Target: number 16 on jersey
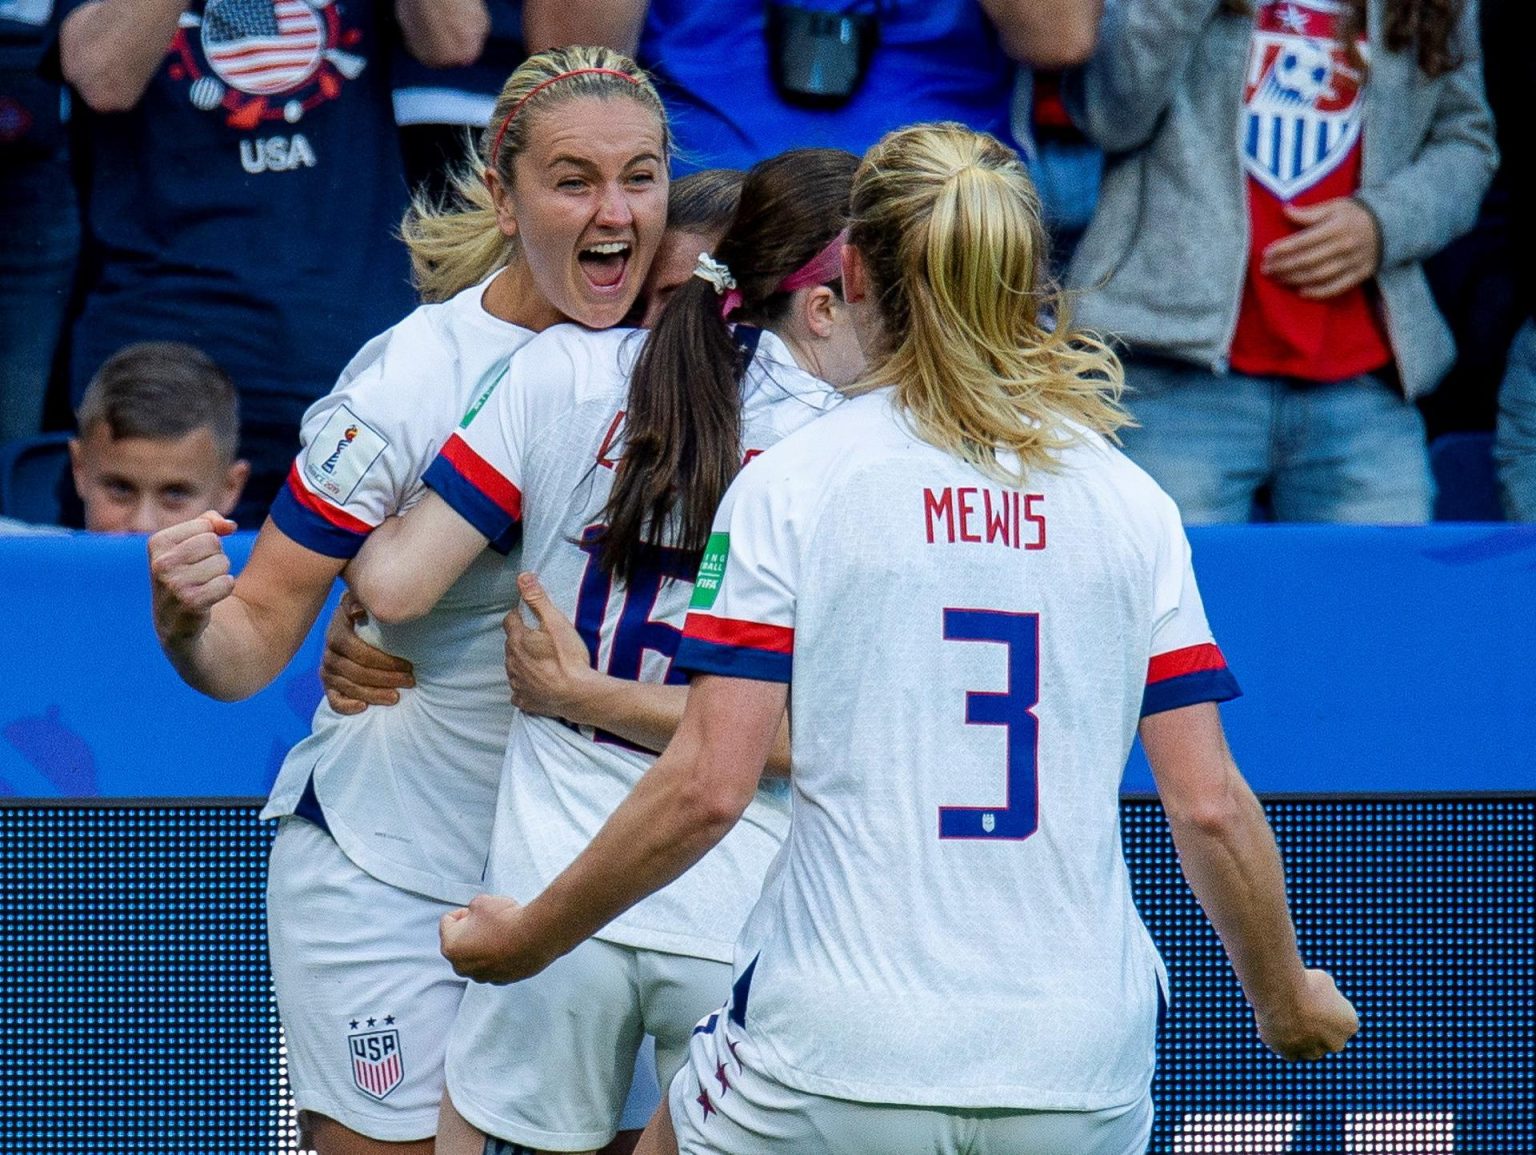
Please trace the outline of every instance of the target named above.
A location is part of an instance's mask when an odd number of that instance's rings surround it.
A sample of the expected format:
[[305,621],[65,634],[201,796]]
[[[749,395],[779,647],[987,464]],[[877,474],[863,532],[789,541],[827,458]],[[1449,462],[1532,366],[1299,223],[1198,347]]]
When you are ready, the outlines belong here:
[[943,612],[943,636],[948,641],[993,643],[1007,646],[1007,691],[967,691],[965,695],[966,725],[1004,726],[1006,743],[1004,804],[1000,807],[939,807],[939,838],[1024,840],[1036,831],[1038,824],[1038,719],[1033,712],[1039,697],[1039,614],[988,610],[946,608]]

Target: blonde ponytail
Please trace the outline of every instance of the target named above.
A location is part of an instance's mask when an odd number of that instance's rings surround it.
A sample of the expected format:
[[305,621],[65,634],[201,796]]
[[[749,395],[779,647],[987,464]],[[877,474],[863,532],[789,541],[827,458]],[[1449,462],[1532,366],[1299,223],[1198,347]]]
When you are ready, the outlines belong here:
[[1122,371],[1114,353],[1100,339],[1071,327],[1065,301],[1042,273],[1048,249],[1037,196],[1018,156],[994,139],[956,124],[919,125],[889,134],[868,153],[854,182],[851,242],[864,257],[885,340],[859,390],[890,386],[920,437],[1007,484],[1020,484],[1029,471],[1052,468],[1060,453],[1081,436],[1078,426],[1111,436],[1129,420],[1119,403]]
[[513,161],[527,147],[529,122],[554,105],[576,97],[625,97],[636,100],[656,114],[668,152],[670,147],[664,106],[645,72],[621,53],[602,47],[572,46],[533,55],[511,74],[497,100],[490,122],[482,133],[473,159],[456,168],[450,177],[451,190],[446,202],[434,202],[416,193],[398,232],[410,254],[414,282],[423,301],[442,301],[479,282],[516,257],[516,242],[501,232],[484,173],[493,169],[508,189],[514,187]]

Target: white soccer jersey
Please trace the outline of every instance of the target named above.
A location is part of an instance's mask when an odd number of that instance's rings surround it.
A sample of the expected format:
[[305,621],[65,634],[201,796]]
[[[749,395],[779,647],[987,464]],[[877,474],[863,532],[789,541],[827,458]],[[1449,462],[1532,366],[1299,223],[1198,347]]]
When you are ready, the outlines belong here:
[[[567,324],[544,332],[514,358],[510,373],[483,408],[466,421],[427,473],[427,482],[493,542],[520,523],[524,567],[538,573],[552,598],[585,638],[596,667],[612,676],[655,682],[684,680],[670,669],[692,591],[694,567],[682,551],[658,546],[643,559],[638,576],[626,586],[609,580],[591,546],[622,449],[627,373],[644,335],[617,331],[595,333]],[[590,841],[656,757],[608,734],[577,729],[550,718],[520,715],[513,726],[492,855],[495,890],[526,901],[540,892]],[[735,831],[690,872],[604,929],[598,936],[625,945],[730,962],[734,940],[787,827],[787,793],[780,784],[762,790]],[[836,398],[830,387],[797,368],[784,344],[770,333],[739,329],[738,338],[758,341],[744,384],[743,439],[747,459],[823,412]]]
[[[289,752],[262,817],[293,814],[311,781],[329,829],[350,859],[382,881],[444,901],[463,903],[482,891],[501,764],[513,713],[505,679],[501,618],[516,601],[516,565],[487,550],[426,617],[397,626],[369,624],[362,637],[414,664],[416,687],[402,691],[399,704],[342,717],[321,702],[310,735]],[[381,521],[414,505],[423,491],[421,476],[464,413],[504,374],[508,360],[534,333],[491,316],[481,305],[482,283],[442,303],[423,306],[365,346],[345,370],[335,390],[310,408],[303,423],[301,452],[270,514],[280,529],[300,544],[330,557],[351,558]]]
[[793,825],[781,859],[743,933],[733,1010],[754,1037],[769,1075],[803,1091],[853,1100],[934,1106],[1097,1110],[1137,1100],[1150,1083],[1161,963],[1133,905],[1121,844],[1117,787],[1141,715],[1238,692],[1206,625],[1176,507],[1148,477],[1098,436],[1085,433],[1055,472],[1033,474],[1024,490],[1008,488],[915,437],[884,391],[856,399],[768,452],[739,477],[720,508],[677,663],[692,671],[792,683]]

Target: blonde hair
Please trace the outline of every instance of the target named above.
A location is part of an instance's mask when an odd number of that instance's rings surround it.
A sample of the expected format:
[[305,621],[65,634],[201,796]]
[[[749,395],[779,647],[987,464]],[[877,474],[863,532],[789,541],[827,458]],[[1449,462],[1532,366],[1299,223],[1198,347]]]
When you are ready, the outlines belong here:
[[516,242],[499,231],[493,199],[484,179],[487,171],[495,171],[508,189],[514,186],[514,159],[527,148],[531,120],[555,105],[577,97],[626,97],[653,111],[662,129],[664,153],[671,153],[664,107],[647,74],[625,55],[603,47],[573,46],[545,51],[529,58],[510,75],[498,98],[489,124],[482,132],[473,156],[457,167],[450,177],[451,190],[446,202],[436,203],[417,191],[398,231],[410,254],[414,282],[423,301],[442,301],[481,281],[515,258]]
[[[920,437],[1007,484],[1020,484],[1031,470],[1052,468],[1061,452],[1082,436],[1069,422],[1109,436],[1130,420],[1118,402],[1124,381],[1118,358],[1100,339],[1071,327],[1064,300],[1043,271],[1048,247],[1037,194],[1018,156],[995,139],[952,122],[914,126],[889,133],[868,152],[853,182],[850,242],[863,256],[885,341],[856,392],[889,386]],[[1017,454],[1016,471],[999,457]]]

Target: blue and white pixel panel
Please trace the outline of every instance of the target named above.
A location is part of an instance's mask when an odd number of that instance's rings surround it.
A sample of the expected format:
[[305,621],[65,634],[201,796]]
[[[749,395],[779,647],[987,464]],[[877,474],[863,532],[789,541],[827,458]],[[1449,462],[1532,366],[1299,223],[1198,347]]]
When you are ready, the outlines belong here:
[[[1162,1034],[1153,1151],[1161,1155],[1528,1155],[1536,1147],[1536,798],[1281,801],[1268,805],[1285,856],[1305,954],[1330,969],[1361,1011],[1363,1030],[1349,1052],[1315,1065],[1288,1065],[1265,1052],[1219,945],[1183,882],[1158,804],[1136,798],[1123,804],[1125,847],[1140,907],[1170,967],[1175,1001]],[[262,886],[272,830],[248,808],[188,805],[0,808],[0,1151],[91,1155],[122,1152],[293,1153],[297,1142],[267,968]]]

